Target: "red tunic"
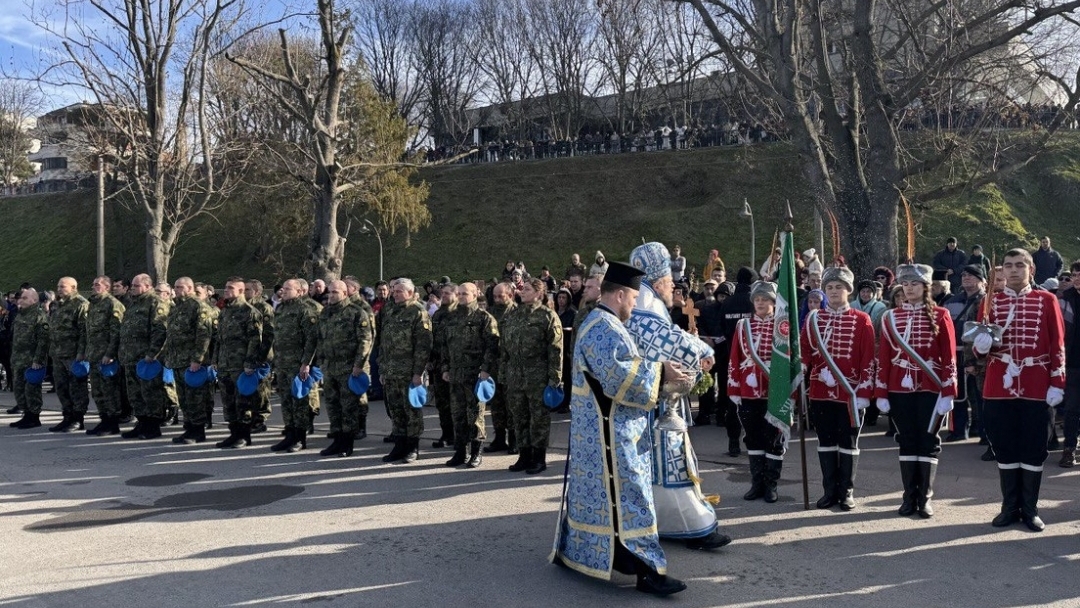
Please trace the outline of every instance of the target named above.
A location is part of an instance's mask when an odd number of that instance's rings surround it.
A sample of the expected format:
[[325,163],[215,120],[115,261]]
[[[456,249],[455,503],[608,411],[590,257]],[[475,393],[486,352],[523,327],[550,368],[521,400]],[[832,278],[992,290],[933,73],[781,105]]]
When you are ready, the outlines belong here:
[[[875,393],[876,398],[888,398],[888,393],[932,392],[948,397],[955,397],[957,393],[954,325],[950,315],[946,309],[934,306],[933,313],[938,330],[934,336],[923,305],[913,305],[905,303],[899,308],[886,312],[882,319],[882,331],[877,360],[877,377]],[[895,328],[901,340],[928,364],[941,382],[941,386],[937,385],[932,378],[903,347],[896,338],[890,328],[891,321],[895,321]]]
[[[1003,292],[993,293],[987,322],[1003,328],[1001,347],[992,349],[988,356],[983,396],[987,399],[1022,399],[1045,401],[1049,387],[1055,387],[1064,390],[1065,384],[1064,329],[1059,304],[1055,295],[1044,291],[1033,291],[1029,287],[1018,293],[1006,288]],[[979,319],[983,320],[985,309],[980,309]]]
[[[739,320],[733,339],[728,366],[728,396],[746,399],[768,399],[769,384],[768,369],[773,348],[774,317],[763,319],[755,315],[749,319]],[[753,345],[747,343],[745,324],[749,324]],[[756,351],[757,357],[764,366],[763,370],[751,353]]]
[[874,389],[875,332],[870,317],[866,313],[846,307],[839,311],[829,308],[812,311],[807,319],[800,338],[802,360],[806,367],[810,399],[849,403],[850,397],[837,378],[834,386],[830,387],[821,379],[821,374],[827,367],[825,360],[811,336],[811,324],[817,324],[825,348],[854,391],[857,398],[872,398]]

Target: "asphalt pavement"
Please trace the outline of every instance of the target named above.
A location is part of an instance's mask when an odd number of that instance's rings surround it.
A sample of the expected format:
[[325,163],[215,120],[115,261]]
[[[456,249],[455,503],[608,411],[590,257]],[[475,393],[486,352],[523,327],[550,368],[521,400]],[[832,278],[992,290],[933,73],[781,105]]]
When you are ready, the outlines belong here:
[[[350,458],[319,458],[328,424],[323,414],[308,450],[291,455],[270,452],[282,425],[276,409],[270,433],[256,435],[253,447],[221,451],[212,445],[228,433],[218,411],[206,444],[178,447],[169,440],[183,429],[167,426],[163,439],[147,441],[47,432],[60,418],[55,395],[47,396],[42,428],[20,432],[7,426],[16,416],[0,417],[0,606],[87,607],[298,606],[638,606],[665,602],[691,607],[959,607],[1080,606],[1080,469],[1058,469],[1059,452],[1050,453],[1042,488],[1041,513],[1048,526],[1040,535],[1018,525],[1003,530],[989,526],[1000,501],[995,465],[978,459],[984,449],[973,440],[944,446],[935,491],[936,516],[929,520],[897,517],[901,491],[895,443],[884,437],[885,421],[864,431],[854,511],[803,509],[799,442],[791,443],[776,504],[740,499],[750,483],[746,457],[728,457],[725,429],[699,426],[691,429],[706,492],[722,494],[717,518],[734,543],[716,552],[694,552],[674,542],[664,542],[671,574],[688,582],[689,590],[661,601],[634,591],[632,577],[616,574],[612,583],[593,579],[548,564],[561,494],[569,417],[555,416],[548,472],[534,476],[506,471],[515,456],[486,456],[479,470],[450,469],[442,465],[452,451],[429,447],[438,434],[436,410],[426,409],[426,430],[419,463],[391,466],[380,461],[390,446],[380,440],[390,427],[381,402],[372,403],[367,437]],[[806,443],[811,504],[821,494],[812,433]],[[13,405],[13,395],[0,392],[0,408]]]

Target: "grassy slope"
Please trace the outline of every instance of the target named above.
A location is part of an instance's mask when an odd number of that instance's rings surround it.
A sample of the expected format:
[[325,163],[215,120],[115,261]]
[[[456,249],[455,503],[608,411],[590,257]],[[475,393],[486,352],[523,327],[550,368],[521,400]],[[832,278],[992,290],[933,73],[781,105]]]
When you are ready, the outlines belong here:
[[[506,259],[523,260],[532,271],[547,263],[558,276],[575,250],[588,262],[597,248],[613,259],[624,259],[641,238],[681,244],[691,266],[700,266],[710,248],[718,248],[730,267],[749,259],[749,221],[737,215],[745,196],[756,213],[758,263],[769,247],[786,199],[792,201],[800,247],[812,246],[810,203],[790,149],[781,144],[737,149],[719,149],[433,168],[420,175],[431,184],[432,226],[412,236],[409,248],[402,234],[385,237],[385,275],[405,274],[425,280],[447,274],[456,279],[497,275]],[[1000,253],[1016,243],[1031,244],[1038,235],[1050,234],[1065,257],[1080,257],[1078,198],[1080,194],[1080,138],[1068,138],[1053,151],[999,186],[984,188],[916,212],[919,229],[919,257],[928,259],[948,235],[958,236],[964,249],[977,242]],[[94,264],[93,192],[1,200],[0,242],[7,246],[0,272],[0,286],[13,286],[24,280],[50,286],[60,274],[72,274],[81,281],[90,280]],[[217,282],[232,274],[277,279],[270,268],[253,260],[254,246],[243,236],[258,228],[258,221],[226,208],[217,220],[199,222],[179,249],[170,274]],[[143,243],[139,215],[113,206],[108,217],[107,273],[130,275],[142,269]],[[345,270],[367,280],[378,278],[378,249],[373,238],[354,233],[348,242]]]

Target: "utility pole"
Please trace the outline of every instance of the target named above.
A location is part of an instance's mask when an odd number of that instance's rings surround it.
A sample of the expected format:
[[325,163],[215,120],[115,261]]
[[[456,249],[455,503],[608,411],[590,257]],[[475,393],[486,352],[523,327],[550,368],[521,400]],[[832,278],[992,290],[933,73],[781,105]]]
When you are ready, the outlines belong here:
[[96,276],[105,276],[105,204],[104,156],[99,153],[98,158],[97,174],[98,182],[97,219],[97,244],[96,267]]

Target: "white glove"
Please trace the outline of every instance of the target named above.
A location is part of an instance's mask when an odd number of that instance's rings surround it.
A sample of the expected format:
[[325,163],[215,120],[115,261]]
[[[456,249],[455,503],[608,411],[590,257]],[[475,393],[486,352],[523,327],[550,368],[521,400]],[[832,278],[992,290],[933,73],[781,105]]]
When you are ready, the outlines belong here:
[[856,398],[856,408],[860,410],[864,410],[869,407],[871,401],[867,398]]
[[954,398],[952,397],[940,396],[935,407],[935,413],[943,416],[953,410],[954,404]]
[[972,344],[973,348],[978,354],[983,355],[989,353],[993,345],[993,337],[987,333],[980,333],[974,337]]
[[888,399],[884,398],[877,398],[876,403],[878,410],[882,413],[888,413],[890,410],[890,404]]
[[828,368],[823,368],[819,373],[818,377],[826,386],[831,387],[835,387],[837,384],[835,379]]
[[1046,399],[1047,404],[1051,407],[1054,407],[1062,403],[1064,394],[1062,389],[1054,387],[1050,387],[1047,392]]
[[731,402],[735,404],[736,406],[740,406],[741,404],[741,397],[737,396],[730,396],[729,398]]

